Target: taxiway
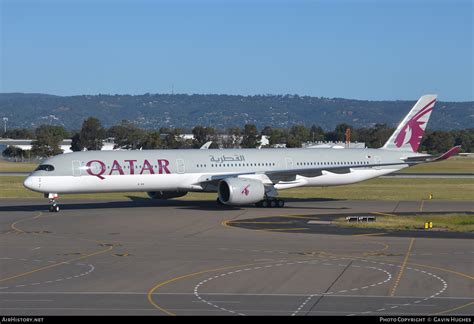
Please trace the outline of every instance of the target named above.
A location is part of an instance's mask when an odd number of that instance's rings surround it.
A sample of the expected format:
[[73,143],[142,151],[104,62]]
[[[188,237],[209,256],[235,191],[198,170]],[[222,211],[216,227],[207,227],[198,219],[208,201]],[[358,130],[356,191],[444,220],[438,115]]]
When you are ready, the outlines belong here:
[[[319,230],[308,233],[297,228],[308,223],[290,223],[283,216],[324,217],[376,212],[387,213],[450,211],[473,211],[474,203],[466,201],[387,201],[289,200],[286,208],[266,209],[252,207],[224,208],[211,201],[169,201],[164,203],[136,198],[130,201],[61,201],[62,212],[48,213],[46,200],[0,200],[0,312],[5,315],[324,315],[474,314],[474,241],[468,235],[451,238],[407,235],[376,235],[346,232],[325,231],[313,223]],[[254,221],[263,227],[254,229],[231,226],[237,222]]]

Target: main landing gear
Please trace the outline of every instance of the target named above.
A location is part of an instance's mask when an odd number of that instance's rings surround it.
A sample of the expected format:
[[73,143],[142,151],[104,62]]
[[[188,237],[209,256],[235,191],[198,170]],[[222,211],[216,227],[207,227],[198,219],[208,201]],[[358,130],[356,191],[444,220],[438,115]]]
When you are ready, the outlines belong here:
[[[59,212],[60,210],[59,204],[58,206],[56,200],[59,197],[58,194],[50,194],[52,193],[48,194],[47,198],[49,198],[50,207],[49,208],[49,212]],[[46,197],[46,194],[45,195]]]
[[284,203],[285,204],[283,200],[274,198],[269,198],[271,199],[265,199],[255,204],[256,207],[267,208],[280,208],[284,207]]

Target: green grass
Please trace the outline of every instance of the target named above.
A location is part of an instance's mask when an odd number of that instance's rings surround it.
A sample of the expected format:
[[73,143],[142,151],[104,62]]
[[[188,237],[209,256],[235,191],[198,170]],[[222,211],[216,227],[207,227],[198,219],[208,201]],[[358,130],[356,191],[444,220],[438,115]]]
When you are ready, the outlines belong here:
[[376,216],[376,222],[347,222],[344,217],[336,219],[333,223],[337,225],[347,227],[381,229],[402,230],[406,230],[423,229],[425,222],[433,222],[433,230],[443,230],[459,232],[474,232],[474,215],[462,214],[455,213],[455,214],[436,215],[432,214],[418,215],[380,216]]
[[464,156],[456,156],[444,161],[432,163],[423,164],[404,169],[398,172],[405,173],[474,173],[474,157]]
[[[474,200],[474,180],[470,179],[404,179],[380,178],[357,184],[336,187],[314,188],[299,188],[280,191],[280,197],[285,198],[300,199],[317,198],[361,200],[410,200],[414,201],[427,199],[430,192],[435,200]],[[22,184],[25,177],[9,176],[2,176],[0,179],[0,198],[43,198],[42,194],[33,192],[25,189]],[[62,195],[61,198],[82,199],[129,199],[130,196],[135,197],[147,197],[145,193],[139,192],[131,192],[127,193],[106,193],[92,194]],[[188,200],[213,200],[217,198],[216,193],[191,193],[179,199]]]
[[0,159],[0,172],[31,172],[36,168],[38,164],[37,163],[27,162],[13,162]]
[[445,178],[421,179],[379,178],[356,184],[333,187],[300,188],[281,191],[279,196],[289,198],[312,198],[316,197],[336,199],[387,200],[417,200],[428,199],[430,193],[432,193],[434,199],[443,200],[474,200],[474,179],[447,179]]

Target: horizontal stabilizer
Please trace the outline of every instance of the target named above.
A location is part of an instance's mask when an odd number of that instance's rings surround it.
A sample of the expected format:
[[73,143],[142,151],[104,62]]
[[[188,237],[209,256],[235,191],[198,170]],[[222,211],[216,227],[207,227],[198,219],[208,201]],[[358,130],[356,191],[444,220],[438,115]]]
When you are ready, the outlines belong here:
[[445,160],[449,158],[454,155],[458,154],[460,152],[461,146],[455,146],[444,153],[439,155],[433,156],[424,156],[412,157],[404,158],[403,160],[409,163],[424,163],[435,162]]

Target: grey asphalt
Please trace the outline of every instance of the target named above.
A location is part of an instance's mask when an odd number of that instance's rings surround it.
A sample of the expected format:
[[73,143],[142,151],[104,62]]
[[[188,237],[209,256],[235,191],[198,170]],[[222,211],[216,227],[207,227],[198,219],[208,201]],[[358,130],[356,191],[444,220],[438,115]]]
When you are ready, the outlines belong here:
[[[140,199],[133,201],[65,200],[61,202],[62,212],[48,213],[46,200],[0,200],[0,315],[313,315],[347,315],[474,314],[474,240],[467,238],[447,238],[326,233],[311,234],[274,230],[252,230],[230,226],[231,222],[250,220],[271,227],[276,224],[270,218],[283,216],[306,217],[377,212],[387,213],[429,211],[474,211],[474,202],[435,201],[400,201],[292,200],[282,209],[264,209],[251,207],[223,208],[210,201],[171,201],[163,203]],[[289,220],[279,219],[282,224]]]
[[[363,228],[359,228],[350,226],[338,225],[332,221],[336,218],[340,218],[332,214],[322,215],[318,214],[314,215],[294,216],[275,216],[260,218],[256,221],[253,219],[242,219],[227,222],[228,226],[238,227],[253,230],[275,231],[295,233],[318,234],[349,235],[367,235],[422,238],[446,238],[469,239],[474,239],[474,232],[460,232],[448,231],[437,227],[436,216],[439,212],[421,212],[409,213],[391,213],[391,215],[398,217],[402,219],[406,216],[425,216],[425,222],[435,223],[433,229],[424,229],[424,224],[422,220],[419,228],[407,230],[397,229]],[[373,217],[375,223],[380,215],[377,213],[352,213],[348,216],[360,218]],[[463,211],[462,213],[474,219],[474,212]],[[440,215],[446,214],[441,211]]]

